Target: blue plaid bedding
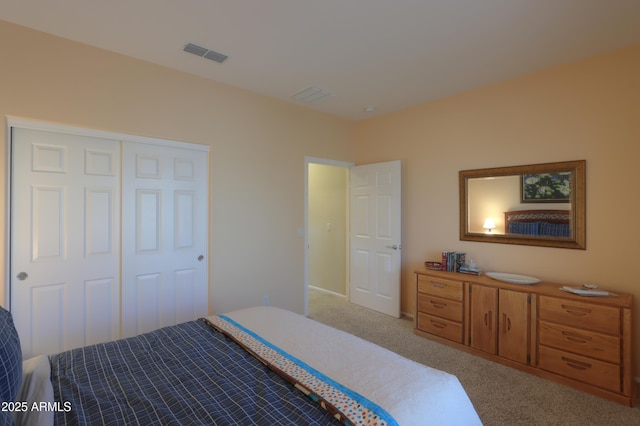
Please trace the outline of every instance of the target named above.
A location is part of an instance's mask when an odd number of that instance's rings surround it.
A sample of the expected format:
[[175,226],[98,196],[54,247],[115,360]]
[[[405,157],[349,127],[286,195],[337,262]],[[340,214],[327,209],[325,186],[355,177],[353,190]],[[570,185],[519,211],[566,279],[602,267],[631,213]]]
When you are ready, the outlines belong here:
[[70,410],[56,411],[55,424],[75,425],[319,425],[341,424],[332,415],[221,333],[200,320],[168,327],[135,337],[68,351],[50,357],[55,400],[70,405]]

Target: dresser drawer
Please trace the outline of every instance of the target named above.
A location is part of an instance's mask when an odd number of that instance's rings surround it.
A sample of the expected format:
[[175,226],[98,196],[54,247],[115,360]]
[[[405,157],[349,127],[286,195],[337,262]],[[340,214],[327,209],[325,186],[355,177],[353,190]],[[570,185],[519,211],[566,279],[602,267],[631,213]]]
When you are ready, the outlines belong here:
[[436,317],[420,312],[418,312],[418,317],[417,321],[418,329],[459,343],[463,342],[462,324]]
[[540,319],[558,323],[610,334],[619,335],[621,331],[620,322],[620,310],[617,308],[570,300],[543,296],[539,296],[539,315]]
[[620,367],[616,365],[544,346],[539,346],[539,367],[550,372],[559,374],[576,380],[612,391],[617,392],[621,392],[621,384]]
[[553,347],[575,353],[613,363],[619,364],[621,359],[620,338],[584,330],[573,328],[568,326],[540,321],[538,331],[540,344]]
[[419,292],[455,300],[462,301],[463,299],[463,282],[451,280],[448,279],[422,275],[418,275],[417,287]]
[[463,318],[463,307],[461,302],[454,301],[426,294],[418,293],[418,311],[426,313],[455,321],[461,322]]

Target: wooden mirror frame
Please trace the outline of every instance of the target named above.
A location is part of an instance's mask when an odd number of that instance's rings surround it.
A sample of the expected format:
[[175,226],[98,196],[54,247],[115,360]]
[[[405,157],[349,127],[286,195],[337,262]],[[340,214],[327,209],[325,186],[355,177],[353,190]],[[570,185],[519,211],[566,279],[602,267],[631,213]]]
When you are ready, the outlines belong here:
[[[585,200],[586,172],[586,160],[503,167],[459,171],[460,218],[460,240],[469,241],[538,246],[577,249],[586,249],[586,204]],[[477,233],[469,232],[468,225],[469,221],[468,214],[468,179],[503,176],[549,173],[557,173],[560,172],[572,172],[570,203],[571,201],[570,219],[571,237],[555,237]]]

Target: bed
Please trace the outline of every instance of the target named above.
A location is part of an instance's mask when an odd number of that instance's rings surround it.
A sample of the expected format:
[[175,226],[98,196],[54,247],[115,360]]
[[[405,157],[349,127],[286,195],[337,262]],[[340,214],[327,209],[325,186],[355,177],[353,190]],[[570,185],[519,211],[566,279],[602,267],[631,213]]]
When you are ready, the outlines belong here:
[[271,425],[275,424],[318,425],[345,424],[390,425],[435,424],[475,425],[481,423],[473,406],[457,378],[450,374],[421,365],[371,343],[289,311],[273,307],[255,307],[212,316],[164,328],[134,337],[72,350],[49,356],[42,356],[22,362],[18,337],[8,311],[0,308],[0,353],[1,357],[0,386],[3,410],[0,424],[63,424],[176,424]]
[[538,236],[566,238],[571,238],[571,229],[570,225],[571,217],[571,210],[518,210],[504,212],[505,220],[505,231],[507,235],[515,235]]

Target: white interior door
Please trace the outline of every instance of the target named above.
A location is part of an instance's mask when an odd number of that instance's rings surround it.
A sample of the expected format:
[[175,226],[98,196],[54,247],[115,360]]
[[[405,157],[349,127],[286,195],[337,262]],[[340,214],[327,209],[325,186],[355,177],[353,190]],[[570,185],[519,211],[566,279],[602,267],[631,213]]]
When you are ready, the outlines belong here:
[[120,311],[120,215],[120,141],[30,129],[12,128],[12,160],[11,195],[11,309],[20,338],[24,357],[57,352],[119,337]]
[[400,317],[400,276],[401,254],[401,161],[387,162],[351,167],[351,242],[350,297],[352,302],[396,317]]
[[208,315],[207,255],[208,151],[177,148],[140,143],[126,143],[123,148],[123,259],[122,316],[123,338]]

